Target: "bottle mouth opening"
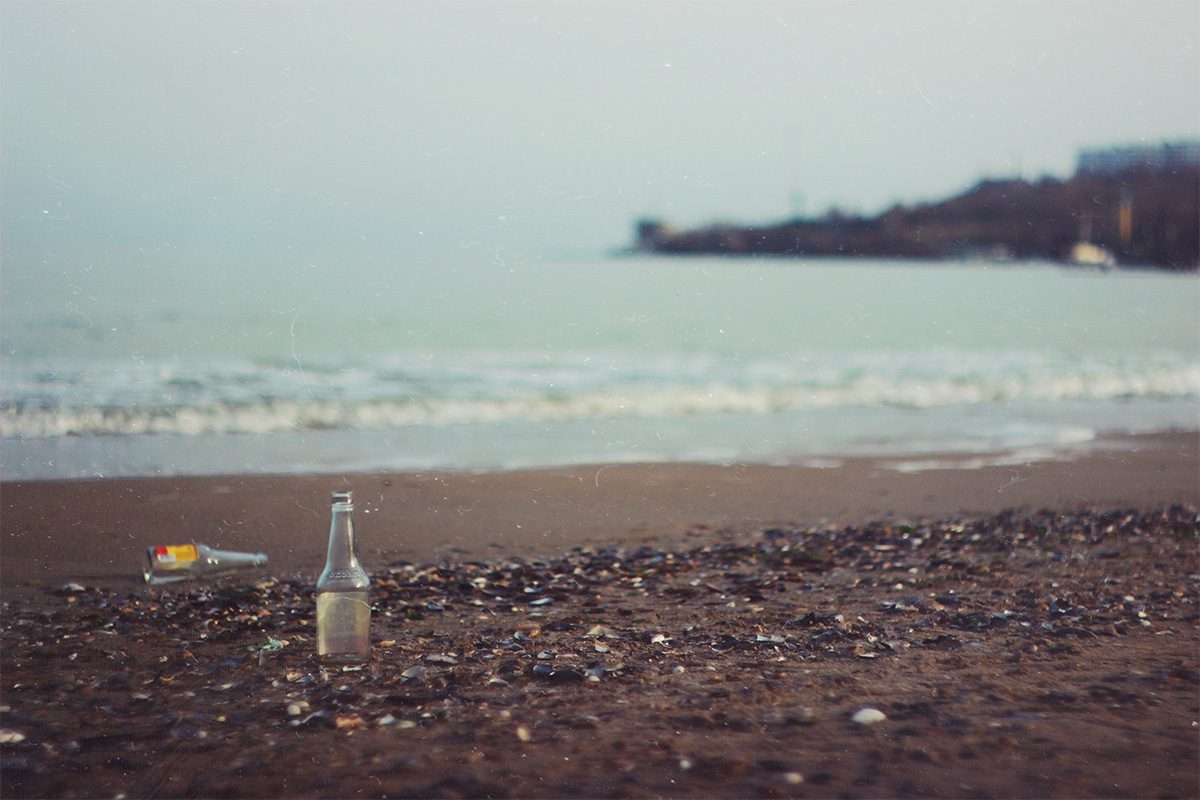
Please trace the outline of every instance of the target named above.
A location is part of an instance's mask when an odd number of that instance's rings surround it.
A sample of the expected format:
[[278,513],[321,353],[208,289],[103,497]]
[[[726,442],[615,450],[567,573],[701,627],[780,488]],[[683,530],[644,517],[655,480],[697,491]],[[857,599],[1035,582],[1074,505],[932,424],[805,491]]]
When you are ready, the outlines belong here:
[[352,504],[353,500],[352,491],[344,490],[334,491],[331,494],[331,503],[339,505],[347,505]]

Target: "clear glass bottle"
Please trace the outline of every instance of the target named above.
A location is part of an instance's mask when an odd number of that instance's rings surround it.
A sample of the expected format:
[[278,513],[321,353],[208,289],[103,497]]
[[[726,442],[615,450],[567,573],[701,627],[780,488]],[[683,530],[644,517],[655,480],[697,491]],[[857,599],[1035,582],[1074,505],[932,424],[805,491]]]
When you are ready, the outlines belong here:
[[354,532],[352,492],[335,490],[332,494],[332,516],[326,565],[316,584],[318,658],[322,663],[347,665],[365,663],[370,657],[370,626],[369,577],[359,562]]
[[213,578],[265,565],[269,559],[265,553],[249,553],[214,549],[202,544],[187,544],[148,547],[146,555],[143,575],[148,585],[161,585],[202,578]]

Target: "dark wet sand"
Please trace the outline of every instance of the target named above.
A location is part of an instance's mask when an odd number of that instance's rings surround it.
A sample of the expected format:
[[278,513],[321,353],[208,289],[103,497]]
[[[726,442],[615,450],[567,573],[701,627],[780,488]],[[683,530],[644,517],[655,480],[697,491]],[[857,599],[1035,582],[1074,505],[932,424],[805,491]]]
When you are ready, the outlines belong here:
[[1182,503],[1200,506],[1200,435],[1191,432],[1122,439],[1119,448],[1070,460],[970,469],[942,469],[903,474],[876,460],[850,460],[835,468],[751,465],[643,464],[561,468],[480,474],[444,472],[295,476],[231,476],[2,483],[0,487],[0,586],[6,596],[29,587],[56,587],[67,581],[118,587],[140,581],[141,555],[147,546],[195,541],[222,548],[267,552],[276,575],[315,576],[324,563],[331,488],[353,487],[361,554],[368,571],[394,562],[557,554],[579,545],[622,542],[670,543],[693,529],[755,530],[774,523],[849,525],[871,520],[985,514],[1008,508],[1146,507]]

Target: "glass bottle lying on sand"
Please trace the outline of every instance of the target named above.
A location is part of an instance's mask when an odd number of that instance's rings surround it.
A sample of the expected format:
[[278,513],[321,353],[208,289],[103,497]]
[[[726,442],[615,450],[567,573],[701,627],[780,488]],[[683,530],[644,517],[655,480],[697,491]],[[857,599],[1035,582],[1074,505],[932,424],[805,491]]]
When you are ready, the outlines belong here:
[[193,543],[181,545],[152,546],[147,549],[144,568],[144,578],[149,585],[161,585],[203,578],[214,578],[265,565],[269,559],[265,553],[249,553],[215,549],[202,544]]

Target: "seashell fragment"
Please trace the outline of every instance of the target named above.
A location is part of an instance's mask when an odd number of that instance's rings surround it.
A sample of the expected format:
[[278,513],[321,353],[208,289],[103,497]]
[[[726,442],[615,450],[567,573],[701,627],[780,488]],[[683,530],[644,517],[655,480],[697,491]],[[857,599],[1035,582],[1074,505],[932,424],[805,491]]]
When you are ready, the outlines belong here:
[[874,708],[867,707],[859,710],[853,715],[852,720],[856,723],[861,725],[868,726],[883,721],[887,719],[886,715],[882,712]]

